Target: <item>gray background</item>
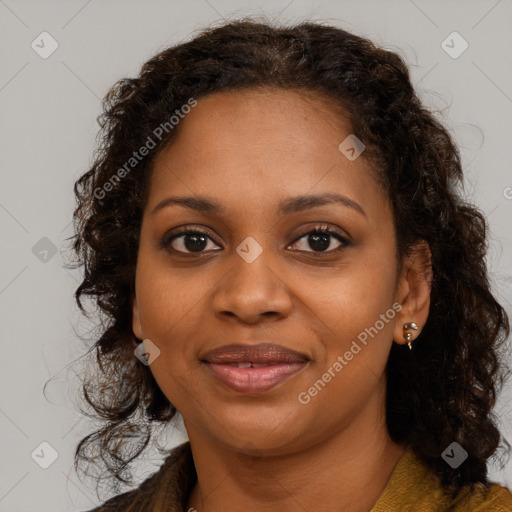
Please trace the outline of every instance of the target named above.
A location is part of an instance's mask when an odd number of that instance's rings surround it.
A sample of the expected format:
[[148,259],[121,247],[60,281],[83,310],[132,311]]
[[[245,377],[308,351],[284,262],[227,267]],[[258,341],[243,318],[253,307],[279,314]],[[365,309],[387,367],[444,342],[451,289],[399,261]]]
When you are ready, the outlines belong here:
[[[69,366],[85,349],[77,333],[85,334],[93,325],[78,314],[72,296],[79,282],[79,272],[63,269],[64,240],[72,234],[70,221],[74,206],[73,183],[91,164],[101,99],[116,79],[137,74],[141,65],[158,50],[194,35],[201,28],[212,23],[251,14],[264,14],[282,21],[325,20],[369,38],[401,54],[410,65],[412,79],[427,106],[436,109],[460,145],[467,179],[467,196],[482,208],[490,224],[489,264],[495,293],[512,314],[512,183],[510,142],[512,119],[512,0],[463,0],[326,1],[296,0],[269,1],[197,0],[175,1],[46,1],[0,0],[0,125],[1,155],[0,221],[2,246],[0,270],[0,330],[4,354],[0,379],[0,512],[67,512],[89,509],[99,503],[91,484],[81,483],[73,469],[73,452],[78,441],[94,426],[75,411],[77,381]],[[507,385],[495,409],[507,438],[512,439],[511,385]],[[43,31],[48,31],[60,46],[51,56],[44,60],[30,46]],[[455,60],[440,45],[451,32],[458,31],[470,46]],[[42,469],[30,455],[45,441],[58,452],[58,457],[48,469]],[[162,458],[152,449],[136,468],[138,482],[157,468]],[[501,471],[491,464],[490,478],[512,488],[512,461]],[[164,445],[173,446],[186,439],[182,430],[170,427]],[[50,378],[45,397],[42,388]]]

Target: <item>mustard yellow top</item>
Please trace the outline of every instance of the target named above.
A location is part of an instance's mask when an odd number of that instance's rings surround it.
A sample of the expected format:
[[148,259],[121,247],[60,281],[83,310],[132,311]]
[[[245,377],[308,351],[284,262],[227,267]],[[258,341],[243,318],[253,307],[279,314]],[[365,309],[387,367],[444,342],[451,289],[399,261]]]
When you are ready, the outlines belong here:
[[[494,483],[488,488],[480,484],[476,485],[471,493],[469,487],[464,489],[456,503],[449,500],[445,495],[436,474],[419,459],[412,450],[408,449],[399,460],[382,494],[369,512],[512,512],[512,494],[509,489]],[[189,441],[174,449],[157,472],[151,475],[135,489],[116,496],[89,512],[186,512],[186,505],[189,494],[197,478]],[[226,504],[226,511],[229,512],[229,504]]]
[[512,512],[512,494],[508,488],[493,483],[487,490],[483,484],[476,484],[472,493],[468,486],[461,492],[455,503],[446,496],[436,474],[418,458],[412,449],[408,449],[402,456],[396,466],[383,492],[370,512],[387,512],[391,511],[416,512]]

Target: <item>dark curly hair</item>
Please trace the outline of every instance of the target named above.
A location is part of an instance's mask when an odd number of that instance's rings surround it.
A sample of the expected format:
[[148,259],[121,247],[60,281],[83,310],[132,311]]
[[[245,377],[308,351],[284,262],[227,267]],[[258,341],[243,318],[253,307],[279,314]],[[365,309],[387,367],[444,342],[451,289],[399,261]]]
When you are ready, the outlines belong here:
[[[392,203],[399,263],[419,240],[428,242],[431,252],[431,305],[428,319],[412,350],[393,343],[386,369],[387,378],[386,421],[390,437],[396,442],[410,444],[416,454],[434,470],[445,487],[454,497],[464,485],[478,483],[489,486],[486,463],[504,441],[510,452],[510,444],[501,437],[492,408],[509,372],[503,364],[500,351],[510,332],[508,315],[492,294],[486,267],[487,223],[481,211],[462,199],[463,175],[459,151],[445,127],[423,106],[410,81],[408,67],[397,53],[380,48],[369,40],[325,23],[306,22],[293,26],[278,26],[260,19],[247,18],[207,28],[188,41],[163,50],[144,64],[138,77],[120,79],[103,99],[103,112],[98,118],[101,129],[92,167],[74,183],[77,205],[74,214],[75,233],[72,245],[85,274],[74,296],[81,310],[86,313],[82,299],[91,296],[101,316],[102,332],[92,348],[96,352],[94,376],[83,379],[83,398],[106,425],[82,439],[75,451],[75,470],[85,461],[103,464],[115,485],[131,483],[129,464],[145,450],[157,426],[167,425],[177,412],[159,388],[148,367],[133,356],[137,341],[132,331],[132,302],[140,227],[154,158],[172,141],[177,130],[169,128],[151,152],[120,179],[112,179],[161,123],[190,101],[219,91],[255,88],[273,88],[319,94],[346,113],[352,132],[367,146],[363,155],[372,165],[379,182]],[[442,451],[455,440],[470,454],[467,461],[454,470],[441,458]]]

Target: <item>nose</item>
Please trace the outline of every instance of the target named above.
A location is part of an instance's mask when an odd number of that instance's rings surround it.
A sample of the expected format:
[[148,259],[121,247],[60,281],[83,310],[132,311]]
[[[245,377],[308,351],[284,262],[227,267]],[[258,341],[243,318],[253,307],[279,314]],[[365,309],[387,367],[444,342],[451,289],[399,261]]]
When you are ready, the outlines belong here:
[[235,318],[244,323],[253,324],[259,322],[263,318],[272,318],[276,319],[286,317],[290,314],[292,303],[289,289],[282,273],[278,276],[278,271],[273,269],[278,265],[272,265],[272,254],[265,254],[264,250],[254,261],[248,262],[237,253],[233,253],[233,263],[227,273],[220,281],[214,290],[213,305],[216,316],[224,318],[228,317]]

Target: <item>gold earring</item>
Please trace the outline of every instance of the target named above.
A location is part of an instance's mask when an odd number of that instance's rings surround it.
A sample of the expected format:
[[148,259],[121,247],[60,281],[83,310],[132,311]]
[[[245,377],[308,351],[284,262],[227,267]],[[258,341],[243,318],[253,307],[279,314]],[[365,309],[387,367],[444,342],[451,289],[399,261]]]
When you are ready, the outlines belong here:
[[418,330],[419,328],[415,322],[412,322],[404,324],[403,328],[404,332],[404,337],[408,344],[409,349],[412,350],[412,335],[410,332],[406,332],[406,331],[413,330]]

